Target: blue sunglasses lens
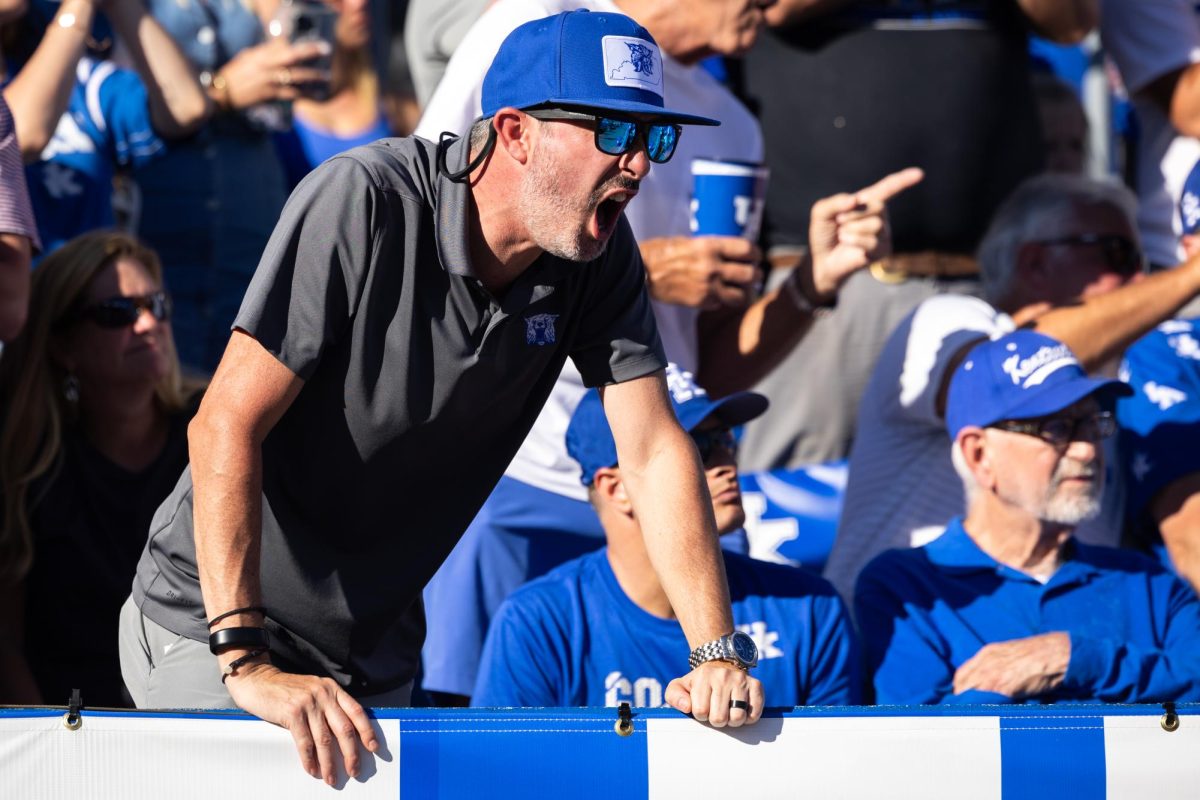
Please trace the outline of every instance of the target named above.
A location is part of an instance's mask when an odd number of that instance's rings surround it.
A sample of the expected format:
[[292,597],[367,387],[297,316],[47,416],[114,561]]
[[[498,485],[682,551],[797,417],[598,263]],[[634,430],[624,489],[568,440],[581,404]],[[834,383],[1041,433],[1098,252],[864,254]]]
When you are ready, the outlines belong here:
[[652,162],[663,163],[670,159],[674,152],[678,141],[679,130],[676,126],[667,124],[656,124],[647,127],[646,135],[648,156]]
[[[605,118],[597,118],[596,139],[598,148],[603,152],[610,155],[620,155],[628,152],[635,142],[639,126],[638,122]],[[679,129],[673,124],[646,124],[644,128],[649,159],[656,163],[663,163],[669,160],[673,154],[678,141]]]
[[597,119],[596,137],[597,143],[602,152],[612,155],[619,155],[628,151],[636,138],[637,126],[635,122],[602,118]]

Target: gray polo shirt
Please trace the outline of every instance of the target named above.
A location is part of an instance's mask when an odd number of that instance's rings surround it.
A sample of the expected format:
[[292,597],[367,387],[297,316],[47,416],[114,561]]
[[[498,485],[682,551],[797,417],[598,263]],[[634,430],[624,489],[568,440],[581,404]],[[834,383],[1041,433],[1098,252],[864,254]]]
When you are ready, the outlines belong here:
[[[650,374],[666,365],[647,295],[640,253],[624,219],[600,259],[578,264],[543,254],[499,299],[491,296],[474,276],[467,243],[468,189],[437,174],[434,144],[414,138],[384,140],[331,159],[304,180],[290,198],[255,274],[235,323],[305,381],[305,386],[263,444],[262,592],[276,661],[286,668],[329,675],[358,695],[384,691],[413,679],[425,631],[420,592],[470,522],[530,429],[569,355],[590,386],[610,384]],[[207,633],[195,559],[190,471],[185,471],[175,490],[158,510],[134,581],[133,596],[145,615],[174,632],[205,642]],[[450,144],[447,160],[453,170],[465,163],[465,143]]]

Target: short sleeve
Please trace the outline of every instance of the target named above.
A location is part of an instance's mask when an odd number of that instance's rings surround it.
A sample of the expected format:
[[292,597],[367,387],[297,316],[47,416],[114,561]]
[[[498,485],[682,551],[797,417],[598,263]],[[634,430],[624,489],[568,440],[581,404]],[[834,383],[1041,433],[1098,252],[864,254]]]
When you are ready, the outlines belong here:
[[1193,4],[1187,0],[1102,0],[1100,30],[1104,47],[1114,60],[1125,84],[1131,92],[1138,92],[1162,75],[1200,60],[1200,21]]
[[[350,156],[340,156],[324,163],[306,177],[289,198],[254,275],[233,326],[248,333],[292,371],[307,381],[326,349],[345,333],[377,251],[379,218],[384,205],[381,192],[365,166]],[[389,235],[403,235],[401,218],[388,219]]]
[[1200,470],[1194,454],[1200,449],[1200,333],[1193,321],[1174,320],[1164,324],[1131,347],[1122,366],[1122,376],[1134,389],[1134,395],[1119,401],[1117,407],[1128,487],[1127,517],[1136,520],[1159,491],[1177,479]]
[[123,166],[140,167],[165,152],[165,145],[153,128],[146,89],[140,77],[132,71],[116,68],[107,62],[101,62],[86,85],[86,98],[89,113],[98,129],[108,140],[115,161]]
[[665,368],[666,360],[657,329],[646,285],[644,264],[628,223],[623,215],[604,255],[587,267],[597,270],[583,300],[586,315],[570,355],[589,388],[632,380]]
[[901,359],[899,382],[899,412],[901,416],[941,427],[942,419],[937,410],[937,399],[940,388],[960,351],[975,342],[1011,331],[1013,327],[1011,319],[982,300],[970,297],[944,295],[926,300],[913,312],[902,346],[902,352],[893,351],[887,355]]
[[36,252],[41,250],[41,243],[39,239],[26,180],[26,176],[11,110],[0,93],[0,232],[20,235],[30,239]]

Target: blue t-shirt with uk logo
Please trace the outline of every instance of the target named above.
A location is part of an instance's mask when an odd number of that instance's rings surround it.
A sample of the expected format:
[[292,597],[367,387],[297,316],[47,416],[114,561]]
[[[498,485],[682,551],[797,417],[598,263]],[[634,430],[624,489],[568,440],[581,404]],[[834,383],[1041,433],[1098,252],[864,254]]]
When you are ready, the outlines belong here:
[[153,129],[145,86],[136,73],[115,66],[112,62],[85,57],[78,62],[76,79],[67,107],[39,160],[26,166],[28,187],[45,255],[78,234],[115,225],[112,197],[114,173],[118,167],[138,168],[163,152],[166,146]]
[[1137,534],[1162,563],[1171,566],[1160,535],[1148,512],[1148,506],[1159,492],[1175,481],[1200,470],[1196,455],[1200,445],[1200,318],[1167,320],[1128,349],[1121,367],[1121,378],[1131,384],[1136,394],[1118,402],[1116,412],[1120,428],[1122,453],[1127,472],[1127,515]]
[[[490,626],[471,703],[476,706],[616,706],[625,701],[636,707],[662,707],[668,682],[687,673],[689,646],[678,622],[654,616],[636,605],[621,589],[603,549],[567,563],[513,593],[500,608]],[[735,627],[753,637],[759,649],[759,664],[751,673],[763,683],[768,707],[853,704],[859,701],[857,652],[845,606],[828,581],[795,568],[758,561],[724,552]]]

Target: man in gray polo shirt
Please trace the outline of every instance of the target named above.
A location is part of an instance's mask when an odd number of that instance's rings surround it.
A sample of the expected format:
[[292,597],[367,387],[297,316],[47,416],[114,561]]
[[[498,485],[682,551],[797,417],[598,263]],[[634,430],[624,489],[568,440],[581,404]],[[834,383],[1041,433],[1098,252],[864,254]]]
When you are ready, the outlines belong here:
[[682,123],[714,123],[663,109],[660,53],[647,31],[622,15],[576,12],[527,23],[509,35],[484,82],[484,121],[466,141],[387,140],[333,159],[304,180],[289,201],[243,303],[228,347],[189,433],[192,465],[156,516],[121,624],[123,672],[138,706],[241,707],[290,730],[308,773],[335,782],[339,749],[349,775],[358,774],[360,741],[371,752],[379,747],[361,704],[405,704],[425,629],[419,594],[518,449],[568,355],[591,386],[599,385],[650,554],[687,635],[698,668],[668,686],[668,703],[716,726],[757,721],[764,702],[760,683],[746,673],[755,655],[735,647],[728,595],[701,466],[694,448],[674,418],[663,381],[664,361],[644,285],[644,270],[622,211],[652,164],[670,158]]

